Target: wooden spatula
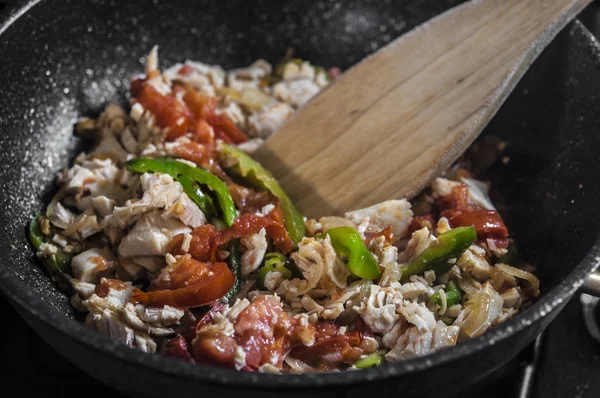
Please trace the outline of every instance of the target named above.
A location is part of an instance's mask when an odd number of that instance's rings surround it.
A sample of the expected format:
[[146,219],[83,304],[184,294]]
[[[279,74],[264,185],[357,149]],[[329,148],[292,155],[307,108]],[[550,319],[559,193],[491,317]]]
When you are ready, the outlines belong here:
[[411,197],[427,186],[430,181],[460,156],[484,128],[533,61],[562,28],[592,0],[478,0],[456,7],[412,30],[351,68],[331,86],[308,103],[257,152],[256,156],[276,176],[304,214],[310,216],[338,214],[393,198]]

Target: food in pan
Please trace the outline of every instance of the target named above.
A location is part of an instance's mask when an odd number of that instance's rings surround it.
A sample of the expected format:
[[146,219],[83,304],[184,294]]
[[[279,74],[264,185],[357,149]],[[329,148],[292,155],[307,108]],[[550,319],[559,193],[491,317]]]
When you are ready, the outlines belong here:
[[98,119],[81,119],[75,131],[96,141],[91,151],[77,155],[73,166],[58,173],[58,191],[44,213],[35,217],[30,226],[30,237],[39,258],[53,279],[70,294],[73,306],[86,314],[85,326],[141,350],[186,360],[250,371],[278,373],[360,369],[427,354],[478,336],[514,315],[539,295],[539,282],[531,266],[519,260],[514,241],[488,195],[489,185],[476,179],[461,160],[412,201],[396,199],[346,213],[343,217],[323,215],[320,219],[305,219],[271,174],[251,157],[251,153],[298,109],[339,74],[297,59],[286,59],[275,68],[261,59],[247,67],[226,72],[220,67],[189,61],[159,72],[156,48],[148,56],[145,74],[132,78],[130,111],[110,103]]

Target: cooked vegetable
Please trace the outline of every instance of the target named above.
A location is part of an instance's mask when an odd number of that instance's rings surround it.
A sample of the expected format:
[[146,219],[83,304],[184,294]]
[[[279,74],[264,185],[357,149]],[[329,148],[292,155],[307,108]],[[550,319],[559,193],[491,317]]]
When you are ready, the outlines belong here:
[[540,285],[540,281],[536,276],[531,273],[518,268],[501,263],[496,263],[495,268],[507,274],[520,279],[526,280],[530,284],[528,293],[534,297],[538,296],[540,292],[539,289]]
[[227,300],[231,300],[239,291],[241,283],[240,244],[239,240],[237,239],[230,242],[227,248],[229,255],[227,259],[228,265],[234,276],[235,280],[234,284],[227,294],[224,296]]
[[503,301],[497,291],[493,289],[487,282],[480,291],[470,297],[465,306],[471,310],[464,320],[460,325],[461,330],[461,334],[465,335],[471,338],[476,337],[484,333],[498,317],[502,313]]
[[451,227],[469,226],[473,225],[479,238],[487,237],[494,238],[508,238],[508,231],[497,211],[493,210],[477,210],[473,211],[465,212],[453,216],[449,220]]
[[454,265],[460,256],[475,240],[477,236],[474,226],[455,228],[438,236],[437,240],[432,242],[425,250],[409,263],[400,267],[402,274],[402,281],[407,281],[410,276],[415,275],[420,275],[429,270],[433,270],[438,275],[448,272]]
[[381,271],[374,256],[368,249],[362,240],[358,232],[354,229],[350,227],[337,227],[320,236],[329,235],[331,243],[337,254],[347,258],[347,265],[352,274],[366,280],[373,280],[381,277]]
[[291,238],[295,245],[305,236],[305,228],[303,216],[298,211],[291,200],[270,172],[249,156],[239,149],[221,142],[218,146],[219,157],[222,164],[229,171],[246,179],[252,184],[269,192],[279,199],[284,215],[285,225]]
[[[449,307],[459,303],[461,298],[461,294],[460,290],[454,281],[449,281],[447,286],[445,290],[446,300],[446,306]],[[442,299],[439,292],[434,293],[428,301],[428,305],[431,306],[435,305],[442,306]]]
[[292,271],[286,267],[285,263],[287,259],[283,254],[279,253],[269,253],[265,256],[264,265],[258,270],[258,281],[260,286],[264,288],[265,286],[265,280],[267,276],[270,272],[280,272],[285,279],[292,279]]
[[219,299],[227,294],[235,284],[235,279],[233,273],[225,263],[219,262],[210,265],[198,262],[199,266],[196,267],[195,278],[194,282],[183,287],[143,292],[137,289],[133,292],[132,299],[140,303],[149,306],[162,306],[167,305],[180,308],[188,308],[199,307]]
[[[42,261],[43,264],[50,277],[63,288],[67,287],[69,278],[67,274],[70,270],[72,255],[63,251],[60,247],[56,247],[56,253],[49,257],[45,257]],[[39,223],[39,215],[35,216],[29,224],[29,238],[35,249],[39,249],[41,245],[45,243],[45,238],[41,231]]]
[[196,202],[203,212],[208,216],[213,208],[211,200],[207,199],[206,195],[200,196],[195,186],[190,184],[192,181],[200,185],[205,186],[214,193],[219,204],[223,219],[227,226],[231,226],[236,216],[236,210],[234,202],[229,193],[225,184],[218,178],[209,172],[199,168],[192,167],[182,162],[173,160],[142,158],[137,158],[129,161],[124,165],[133,171],[143,173],[148,172],[168,174],[173,178],[181,183],[180,178],[183,176],[184,183],[182,185],[187,195]]
[[361,359],[354,363],[354,367],[361,369],[364,369],[373,367],[381,365],[384,361],[384,355],[381,353],[377,352],[369,355]]

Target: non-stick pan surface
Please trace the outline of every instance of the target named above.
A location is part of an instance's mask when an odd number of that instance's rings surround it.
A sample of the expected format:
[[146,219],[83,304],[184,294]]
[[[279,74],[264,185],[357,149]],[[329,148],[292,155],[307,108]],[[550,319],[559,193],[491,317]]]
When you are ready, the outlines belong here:
[[496,162],[487,175],[509,207],[505,216],[527,259],[537,265],[542,282],[542,298],[521,314],[479,338],[426,357],[357,372],[281,376],[238,372],[207,366],[196,366],[132,350],[82,327],[68,302],[36,265],[25,235],[25,225],[50,197],[55,173],[88,144],[72,136],[72,126],[78,116],[95,114],[110,100],[125,102],[130,75],[142,71],[143,55],[155,44],[159,44],[162,67],[187,58],[228,66],[244,66],[260,56],[274,62],[291,46],[299,55],[324,66],[348,67],[393,38],[459,2],[455,1],[152,1],[58,1],[28,2],[8,9],[0,20],[0,269],[0,287],[32,327],[58,351],[93,376],[117,388],[136,395],[179,397],[229,393],[276,396],[353,396],[444,393],[449,396],[508,360],[537,335],[556,315],[590,271],[597,267],[599,259],[600,195],[598,154],[600,150],[600,51],[597,43],[579,23],[571,23],[539,58],[484,133],[499,136],[510,144],[506,152],[508,163]]

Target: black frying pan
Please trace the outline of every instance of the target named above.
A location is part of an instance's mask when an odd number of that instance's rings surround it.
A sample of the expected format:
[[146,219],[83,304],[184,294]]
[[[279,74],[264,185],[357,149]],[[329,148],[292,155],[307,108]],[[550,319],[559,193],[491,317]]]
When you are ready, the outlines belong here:
[[188,57],[229,67],[246,65],[260,56],[275,62],[289,46],[297,49],[298,55],[325,66],[348,67],[393,38],[450,7],[460,1],[242,1],[67,1],[28,2],[8,9],[0,19],[0,247],[0,287],[28,323],[61,354],[98,379],[133,395],[180,397],[233,393],[245,396],[349,396],[431,394],[451,395],[504,363],[531,341],[555,316],[600,260],[600,214],[599,210],[600,140],[600,48],[581,24],[571,23],[539,58],[484,133],[496,135],[509,142],[507,166],[500,161],[492,166],[488,176],[511,210],[504,216],[527,258],[538,266],[543,295],[533,306],[483,336],[424,358],[394,363],[366,371],[282,376],[239,372],[207,366],[193,365],[135,351],[82,327],[68,302],[36,265],[25,235],[25,224],[50,198],[55,173],[86,145],[71,135],[73,122],[82,114],[95,114],[110,100],[126,101],[129,77],[142,69],[142,57],[155,43],[159,45],[162,66]]

